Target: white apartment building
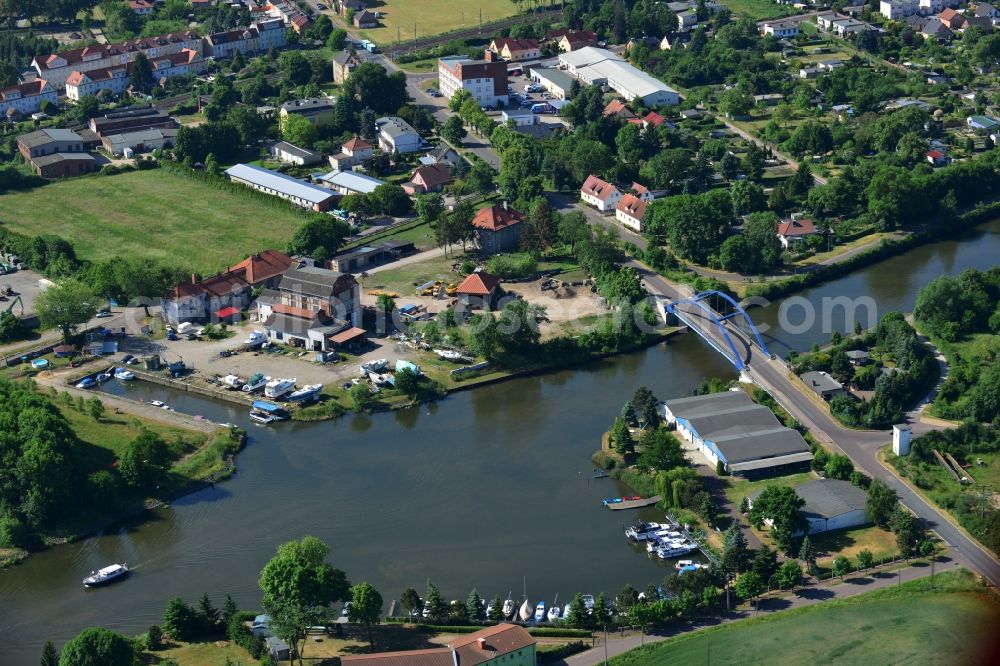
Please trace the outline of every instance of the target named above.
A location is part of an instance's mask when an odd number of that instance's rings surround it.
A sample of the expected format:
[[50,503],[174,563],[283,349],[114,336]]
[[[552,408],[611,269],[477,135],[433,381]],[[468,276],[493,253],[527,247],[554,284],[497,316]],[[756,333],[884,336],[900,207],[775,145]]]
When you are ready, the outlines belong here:
[[481,60],[477,61],[466,57],[439,58],[438,65],[440,90],[447,99],[451,99],[459,90],[467,90],[481,106],[497,107],[500,103],[506,105],[509,101],[508,91],[507,66],[505,62],[489,62]]

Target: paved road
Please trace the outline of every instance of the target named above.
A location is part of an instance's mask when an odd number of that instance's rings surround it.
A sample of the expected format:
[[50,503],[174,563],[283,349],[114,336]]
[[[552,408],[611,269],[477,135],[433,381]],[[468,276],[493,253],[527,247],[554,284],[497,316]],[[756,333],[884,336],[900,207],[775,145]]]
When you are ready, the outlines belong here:
[[[875,572],[866,576],[855,576],[843,582],[836,579],[816,586],[810,586],[792,593],[786,593],[769,599],[761,600],[757,614],[762,615],[771,614],[785,610],[813,605],[830,599],[851,597],[871,591],[930,576],[932,572],[929,566],[911,567],[894,572]],[[604,645],[600,645],[586,652],[569,657],[559,663],[568,666],[597,666],[604,663],[606,658],[613,657],[645,644],[659,642],[675,636],[704,628],[743,620],[754,616],[754,610],[747,608],[722,617],[699,622],[670,626],[653,635],[632,635],[617,637],[613,634],[607,641],[607,651]],[[943,562],[935,563],[934,574],[957,569],[962,566],[953,559],[945,557]]]
[[[790,370],[783,360],[766,357],[750,344],[745,333],[726,320],[725,325],[733,341],[748,367],[746,374],[756,383],[765,389],[794,417],[807,427],[819,440],[850,457],[857,468],[874,478],[880,478],[896,490],[902,502],[922,520],[927,528],[933,530],[951,547],[954,558],[988,578],[995,585],[1000,584],[1000,563],[940,512],[907,486],[889,469],[877,459],[878,451],[891,441],[891,432],[852,429],[841,426],[830,414],[827,408],[817,403],[796,380],[790,377]],[[661,277],[644,268],[644,281],[651,292],[676,301],[687,295]],[[701,329],[716,346],[728,349],[728,345],[720,332],[695,310],[689,308],[683,312],[689,320]],[[907,418],[915,436],[935,428],[911,416]]]

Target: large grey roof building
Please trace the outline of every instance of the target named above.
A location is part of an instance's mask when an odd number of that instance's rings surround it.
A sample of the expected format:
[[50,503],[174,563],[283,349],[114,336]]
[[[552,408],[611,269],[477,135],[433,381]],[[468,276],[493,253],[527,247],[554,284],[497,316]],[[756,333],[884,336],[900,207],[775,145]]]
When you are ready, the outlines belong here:
[[[834,479],[817,479],[803,484],[794,488],[795,492],[804,502],[802,512],[808,523],[809,534],[866,525],[870,522],[866,512],[867,493],[862,489],[846,481]],[[750,495],[748,499],[753,503],[762,491]]]
[[665,421],[676,425],[679,434],[698,448],[713,465],[721,461],[730,473],[748,476],[767,473],[780,469],[803,466],[813,458],[808,445],[799,433],[783,426],[768,408],[754,403],[743,390],[718,393],[667,400],[663,406]]

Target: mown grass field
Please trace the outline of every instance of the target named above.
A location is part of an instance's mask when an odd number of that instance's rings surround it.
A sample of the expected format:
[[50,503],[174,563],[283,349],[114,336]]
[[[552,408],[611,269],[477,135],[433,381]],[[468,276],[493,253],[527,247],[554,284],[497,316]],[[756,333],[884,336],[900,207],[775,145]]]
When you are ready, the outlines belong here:
[[796,12],[791,6],[776,3],[771,0],[726,0],[725,4],[734,14],[748,17],[758,21],[792,15]]
[[479,23],[481,10],[483,24],[517,14],[518,10],[510,0],[422,0],[418,2],[411,0],[386,0],[379,3],[370,4],[369,9],[380,12],[379,28],[361,31],[361,35],[379,44],[388,46],[397,40],[397,27],[399,38],[405,41],[414,39],[414,24],[416,24],[416,37],[425,37],[456,29],[476,27]]
[[283,249],[305,218],[294,210],[271,207],[253,198],[234,195],[193,178],[156,169],[109,176],[92,176],[62,181],[28,191],[5,194],[0,212],[0,224],[24,235],[52,234],[71,241],[81,258],[95,260],[130,255],[159,260],[206,274],[215,273],[259,250],[270,248]]
[[787,666],[802,664],[882,664],[935,665],[988,663],[990,646],[995,644],[993,629],[998,618],[997,598],[973,592],[974,584],[966,571],[937,576],[938,592],[929,591],[926,579],[842,600],[835,600],[689,634],[631,651],[612,660],[614,666],[733,664],[780,664]]

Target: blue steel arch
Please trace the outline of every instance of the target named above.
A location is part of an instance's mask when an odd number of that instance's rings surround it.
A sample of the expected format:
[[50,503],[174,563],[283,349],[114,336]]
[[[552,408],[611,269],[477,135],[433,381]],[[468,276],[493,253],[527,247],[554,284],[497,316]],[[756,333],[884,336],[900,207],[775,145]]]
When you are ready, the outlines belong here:
[[[698,306],[718,329],[732,352],[731,361],[738,370],[742,370],[746,367],[744,361],[727,329],[722,325],[725,320],[741,315],[753,334],[758,346],[767,357],[771,355],[754,323],[741,305],[726,293],[714,290],[699,293],[690,298],[668,304],[666,310],[682,319],[681,315],[677,313],[676,306],[681,303],[689,303]],[[734,312],[726,315],[721,315],[702,301],[717,295],[734,307]],[[724,349],[719,351],[726,355]],[[709,340],[710,344],[714,344]]]

